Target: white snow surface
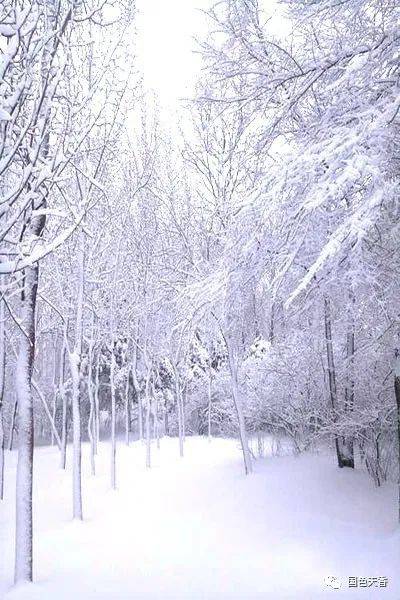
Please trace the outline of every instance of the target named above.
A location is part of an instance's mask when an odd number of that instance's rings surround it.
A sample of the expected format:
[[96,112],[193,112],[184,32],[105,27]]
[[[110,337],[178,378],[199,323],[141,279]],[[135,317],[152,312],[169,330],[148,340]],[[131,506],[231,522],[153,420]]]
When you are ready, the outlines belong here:
[[[92,477],[89,471],[89,448],[85,444],[83,455],[84,522],[72,522],[71,455],[67,472],[58,469],[59,457],[57,448],[40,448],[35,453],[34,493],[34,583],[12,588],[14,549],[14,496],[16,452],[6,454],[6,500],[0,506],[0,597],[9,600],[180,600],[259,599],[316,600],[328,598],[400,599],[399,553],[400,537],[396,522],[396,490],[391,484],[376,489],[364,473],[336,467],[333,455],[322,453],[299,456],[270,456],[256,461],[253,474],[247,477],[243,473],[240,450],[235,440],[187,438],[183,460],[178,457],[178,440],[169,438],[161,440],[161,450],[153,449],[153,468],[145,469],[145,446],[139,441],[128,447],[119,445],[117,456],[117,492],[109,488],[109,446],[103,442],[97,461],[98,476]],[[364,577],[386,576],[390,579],[387,588],[348,588],[349,576]],[[330,576],[339,577],[342,589],[328,588],[323,580]]]

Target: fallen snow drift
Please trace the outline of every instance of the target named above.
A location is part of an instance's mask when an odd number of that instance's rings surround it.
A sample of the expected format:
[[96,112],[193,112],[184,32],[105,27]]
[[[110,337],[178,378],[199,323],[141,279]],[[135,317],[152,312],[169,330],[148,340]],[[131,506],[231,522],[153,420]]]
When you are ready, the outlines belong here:
[[[101,447],[96,478],[89,475],[88,447],[84,447],[84,523],[71,522],[71,473],[58,470],[59,457],[56,448],[40,448],[35,455],[34,499],[35,503],[34,584],[12,588],[14,541],[14,487],[16,454],[6,455],[6,499],[0,506],[0,596],[10,600],[139,600],[296,599],[317,600],[321,598],[399,599],[399,534],[396,528],[396,495],[394,485],[375,489],[365,473],[336,469],[333,457],[326,455],[282,456],[256,460],[254,474],[246,478],[242,472],[241,456],[236,442],[231,440],[188,438],[183,459],[179,459],[177,439],[162,439],[161,450],[153,450],[153,469],[145,470],[145,447],[137,441],[129,448],[121,445],[118,449],[117,491],[111,492],[109,482],[109,448],[105,442]],[[390,580],[387,588],[348,589],[348,576],[364,577],[385,576]],[[324,579],[327,575],[341,578],[342,589],[327,588]]]

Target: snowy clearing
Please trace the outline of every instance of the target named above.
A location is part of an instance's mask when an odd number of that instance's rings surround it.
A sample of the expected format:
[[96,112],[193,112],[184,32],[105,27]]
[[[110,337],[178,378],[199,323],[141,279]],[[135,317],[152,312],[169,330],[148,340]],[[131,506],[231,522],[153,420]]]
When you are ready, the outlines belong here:
[[[92,478],[89,473],[88,446],[84,445],[84,523],[71,521],[71,473],[58,470],[59,455],[55,447],[36,450],[34,483],[35,515],[35,583],[12,588],[14,552],[14,486],[16,453],[6,454],[6,500],[0,506],[0,596],[8,600],[38,600],[219,599],[279,599],[359,598],[396,599],[400,597],[398,552],[399,536],[396,526],[395,486],[375,487],[364,473],[336,467],[334,457],[329,455],[275,456],[256,460],[254,474],[244,477],[241,455],[236,440],[187,438],[185,459],[178,458],[178,440],[167,437],[161,441],[161,450],[153,450],[153,468],[145,469],[145,446],[139,442],[118,448],[117,491],[111,491],[109,479],[109,446],[103,442],[98,460],[98,475]],[[348,589],[349,576],[365,577],[384,576],[389,578],[388,588]],[[340,590],[328,589],[323,579],[328,576],[340,577],[343,585]]]

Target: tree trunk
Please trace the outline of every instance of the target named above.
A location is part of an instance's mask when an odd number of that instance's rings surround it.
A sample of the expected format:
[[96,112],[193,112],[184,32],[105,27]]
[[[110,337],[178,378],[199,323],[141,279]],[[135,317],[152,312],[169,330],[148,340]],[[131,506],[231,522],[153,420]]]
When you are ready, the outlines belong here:
[[15,553],[15,582],[26,582],[32,581],[33,547],[32,531],[33,533],[32,500],[34,424],[33,419],[32,375],[35,350],[35,315],[39,270],[39,265],[28,267],[25,271],[22,295],[21,324],[23,330],[20,334],[20,340],[16,371],[18,407],[18,453],[16,499],[16,530]]
[[212,397],[212,382],[211,367],[209,368],[208,387],[208,440],[210,443],[211,439],[211,419]]
[[153,423],[153,438],[157,440],[156,441],[157,449],[160,449],[159,423],[159,406],[158,399],[156,393],[154,382],[153,381],[152,390],[152,395],[154,404]]
[[81,428],[80,405],[80,360],[77,352],[70,356],[70,362],[72,381],[72,411],[73,433],[73,484],[72,488],[73,498],[73,519],[83,520],[82,503],[81,474]]
[[95,410],[95,423],[94,434],[95,432],[94,439],[95,439],[94,448],[95,454],[97,454],[100,432],[100,419],[99,396],[99,382],[100,360],[100,348],[97,355],[96,363],[95,386],[94,394]]
[[275,316],[276,306],[275,302],[272,302],[271,311],[270,321],[269,334],[269,340],[272,346],[274,344],[275,334]]
[[398,518],[400,523],[400,353],[399,349],[395,349],[394,375],[394,381],[395,395],[397,411],[397,431],[398,453]]
[[[325,334],[325,339],[327,356],[329,389],[331,404],[333,411],[333,417],[335,424],[337,421],[337,397],[336,374],[334,359],[332,336],[331,313],[331,309],[330,300],[325,297],[324,300],[324,312]],[[339,438],[336,432],[334,434],[336,453],[339,468],[346,466]]]
[[116,489],[116,408],[115,385],[115,360],[114,341],[112,341],[111,355],[110,376],[111,398],[111,485],[112,489]]
[[[347,381],[345,391],[345,413],[348,414],[353,412],[354,402],[354,362],[355,340],[354,323],[352,319],[351,319],[348,325],[348,329],[346,337]],[[342,466],[345,467],[354,468],[354,443],[353,438],[349,435],[345,435],[342,439]]]
[[184,457],[184,439],[183,424],[182,413],[183,415],[182,407],[181,392],[180,388],[179,375],[177,368],[174,367],[175,377],[176,406],[177,408],[178,431],[179,441],[179,451],[180,457]]
[[147,373],[146,380],[145,392],[146,406],[146,467],[149,468],[151,467],[151,429],[150,424],[151,406],[150,389],[150,385],[151,369],[149,368]]
[[3,417],[2,404],[2,400],[0,400],[0,500],[2,500],[4,496],[4,434]]
[[181,413],[182,433],[182,438],[184,443],[186,439],[186,427],[185,416],[186,396],[186,382],[181,394],[181,400],[180,404],[181,408]]
[[57,394],[56,390],[57,386],[57,359],[56,361],[57,353],[57,340],[58,342],[57,335],[54,343],[53,366],[53,379],[52,383],[53,391],[52,416],[52,422],[54,426],[51,430],[51,445],[54,445],[55,438],[55,434],[54,430],[55,426],[57,409]]
[[125,442],[128,447],[130,443],[130,419],[131,421],[130,412],[130,408],[129,389],[129,385],[130,371],[128,367],[126,384],[125,393]]
[[166,404],[164,412],[164,432],[165,436],[169,437],[169,425],[168,412],[168,408]]
[[154,417],[155,429],[155,433],[157,449],[159,450],[160,448],[160,441],[159,422],[159,414],[158,416],[159,410],[158,401],[156,398],[155,403],[155,413]]
[[5,387],[5,328],[4,300],[0,300],[0,500],[2,500],[4,496],[4,459],[5,441],[3,419],[4,387]]
[[17,413],[18,403],[18,396],[17,393],[14,400],[14,404],[11,419],[9,431],[8,444],[8,450],[11,451],[13,446],[14,432]]
[[245,472],[246,475],[252,473],[252,466],[250,453],[248,445],[247,433],[245,423],[242,406],[238,377],[237,366],[229,340],[227,340],[227,345],[232,387],[232,394],[237,416],[239,429],[239,433],[243,456]]
[[140,440],[143,440],[144,438],[143,416],[143,414],[142,396],[139,392],[138,399],[138,435]]
[[88,361],[88,376],[87,381],[90,409],[87,429],[90,443],[90,454],[91,474],[95,476],[95,427],[96,429],[95,420],[95,407],[92,376],[93,370],[93,348],[94,340],[93,342],[94,330],[94,318],[93,316],[91,331],[91,335],[89,344]]
[[65,374],[66,345],[65,340],[64,339],[61,351],[59,370],[58,386],[61,399],[62,412],[61,417],[61,438],[60,461],[60,468],[65,470],[66,462],[66,456],[67,434],[67,399],[65,390],[64,386]]
[[73,353],[69,353],[69,358],[72,381],[72,405],[73,427],[73,484],[72,488],[73,498],[73,519],[83,520],[82,501],[81,460],[81,427],[80,404],[80,376],[82,349],[83,327],[84,280],[85,248],[84,237],[84,233],[80,232],[78,264],[78,288],[76,314],[75,348]]
[[138,404],[138,434],[139,440],[143,440],[143,421],[142,400],[140,391],[140,387],[137,378],[137,347],[134,342],[133,354],[132,369],[131,368],[134,389]]
[[66,457],[67,435],[67,398],[63,386],[60,391],[61,395],[62,405],[62,415],[61,438],[61,445],[60,466],[61,469],[65,469],[66,465]]

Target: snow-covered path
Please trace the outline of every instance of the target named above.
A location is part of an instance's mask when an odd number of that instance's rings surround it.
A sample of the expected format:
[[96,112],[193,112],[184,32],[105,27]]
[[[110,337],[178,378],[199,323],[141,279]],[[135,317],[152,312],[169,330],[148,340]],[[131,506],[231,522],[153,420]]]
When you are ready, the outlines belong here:
[[[242,473],[241,456],[235,441],[223,440],[187,439],[185,459],[179,459],[176,439],[162,439],[160,452],[154,447],[154,467],[148,472],[144,466],[144,447],[140,443],[118,448],[118,490],[114,492],[109,489],[108,465],[109,453],[107,443],[102,444],[98,467],[99,475],[93,478],[86,472],[84,484],[84,523],[70,521],[70,474],[58,470],[58,452],[50,447],[37,450],[35,473],[35,584],[11,590],[13,562],[13,499],[10,493],[16,470],[8,464],[6,487],[8,497],[0,507],[0,595],[10,600],[146,600],[295,599],[317,600],[321,598],[400,599],[399,536],[395,529],[396,513],[395,490],[391,485],[377,490],[363,473],[336,469],[332,457],[323,455],[274,457],[256,461],[255,474],[246,478]],[[389,580],[388,588],[348,589],[348,576],[387,576]],[[344,584],[340,590],[328,589],[323,581],[326,576],[338,576]],[[15,460],[15,454],[7,457],[10,464]],[[88,471],[86,454],[83,462]]]

